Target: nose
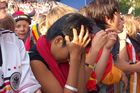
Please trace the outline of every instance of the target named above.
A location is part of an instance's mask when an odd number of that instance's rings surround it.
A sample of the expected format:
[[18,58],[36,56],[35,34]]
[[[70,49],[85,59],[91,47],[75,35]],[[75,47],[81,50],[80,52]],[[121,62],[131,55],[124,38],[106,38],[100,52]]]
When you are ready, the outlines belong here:
[[19,30],[22,32],[24,32],[24,27],[22,25]]

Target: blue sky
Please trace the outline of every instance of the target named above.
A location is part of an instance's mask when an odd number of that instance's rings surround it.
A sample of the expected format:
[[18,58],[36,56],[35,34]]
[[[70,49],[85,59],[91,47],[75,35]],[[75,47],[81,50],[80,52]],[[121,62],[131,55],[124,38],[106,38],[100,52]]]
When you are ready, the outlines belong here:
[[[77,9],[81,9],[79,8],[83,6],[86,5],[86,0],[63,0],[59,1],[67,5],[68,5]],[[87,0],[88,1],[90,0]]]

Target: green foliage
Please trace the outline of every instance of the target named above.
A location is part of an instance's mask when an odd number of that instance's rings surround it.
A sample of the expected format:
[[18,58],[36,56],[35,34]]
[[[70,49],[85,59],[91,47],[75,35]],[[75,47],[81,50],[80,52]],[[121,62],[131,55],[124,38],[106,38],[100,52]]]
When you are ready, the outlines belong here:
[[[124,14],[128,13],[128,9],[133,5],[131,1],[130,3],[130,0],[119,0],[121,12]],[[135,11],[135,16],[140,15],[140,0],[135,0],[135,10],[134,13]]]

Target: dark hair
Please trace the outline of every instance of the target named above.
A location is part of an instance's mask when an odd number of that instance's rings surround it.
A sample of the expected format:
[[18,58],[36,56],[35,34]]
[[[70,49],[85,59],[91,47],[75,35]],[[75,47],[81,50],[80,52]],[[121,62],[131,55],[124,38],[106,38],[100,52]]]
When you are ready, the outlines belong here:
[[85,11],[87,16],[92,19],[94,19],[96,23],[100,28],[105,29],[107,25],[105,21],[105,16],[112,20],[115,12],[119,12],[119,5],[117,1],[115,0],[92,0],[94,1],[90,2],[90,4],[85,7],[88,9],[84,9],[87,11]]
[[65,15],[56,21],[48,30],[46,37],[46,39],[50,41],[51,40],[55,38],[56,36],[61,35],[63,37],[66,35],[68,35],[70,38],[71,41],[73,37],[73,33],[72,29],[74,28],[78,30],[77,31],[78,35],[80,32],[81,25],[85,25],[83,26],[88,29],[90,33],[91,33],[93,29],[92,30],[93,25],[95,25],[93,21],[85,17],[80,14],[76,13],[72,13]]

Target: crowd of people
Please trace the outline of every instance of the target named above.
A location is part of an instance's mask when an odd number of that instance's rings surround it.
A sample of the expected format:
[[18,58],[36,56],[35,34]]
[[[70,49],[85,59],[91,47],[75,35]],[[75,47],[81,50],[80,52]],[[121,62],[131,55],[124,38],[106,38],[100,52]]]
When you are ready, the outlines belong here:
[[71,7],[54,1],[43,3],[24,3],[11,1],[7,2],[6,0],[0,0],[0,93],[140,93],[140,16],[134,16],[131,14],[127,14],[121,15],[118,0],[93,0],[88,4],[84,6],[79,10],[75,9]]

